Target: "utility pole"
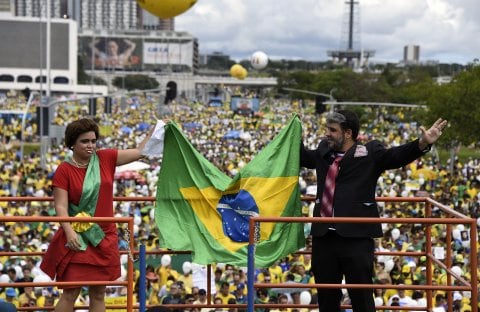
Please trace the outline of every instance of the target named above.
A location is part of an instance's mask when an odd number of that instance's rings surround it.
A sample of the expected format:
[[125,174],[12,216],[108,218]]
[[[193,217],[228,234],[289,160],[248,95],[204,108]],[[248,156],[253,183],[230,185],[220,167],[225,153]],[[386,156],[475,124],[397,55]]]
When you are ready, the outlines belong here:
[[[49,133],[48,129],[50,125],[50,113],[51,81],[51,0],[46,0],[46,41],[45,45],[46,49],[46,82],[47,86],[44,98],[41,94],[41,100],[39,103],[39,108],[38,112],[40,121],[39,120],[40,146],[41,161],[40,165],[42,168],[46,168],[45,155],[47,154],[48,150],[49,143],[48,139]],[[42,75],[39,79],[43,80]]]

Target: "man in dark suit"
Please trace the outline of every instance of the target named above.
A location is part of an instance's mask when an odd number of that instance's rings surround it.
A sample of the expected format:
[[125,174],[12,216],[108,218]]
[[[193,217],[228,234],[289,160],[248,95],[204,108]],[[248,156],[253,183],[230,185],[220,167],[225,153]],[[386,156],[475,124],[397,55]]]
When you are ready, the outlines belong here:
[[[447,124],[445,120],[439,119],[427,130],[420,126],[421,135],[419,139],[397,147],[387,148],[380,142],[375,140],[362,145],[357,143],[357,136],[359,132],[359,119],[354,112],[347,110],[327,114],[326,135],[315,150],[307,150],[302,144],[301,155],[301,166],[317,170],[317,191],[314,217],[379,217],[375,196],[376,185],[379,177],[385,170],[397,168],[407,165],[430,150],[431,145],[437,141]],[[347,284],[372,284],[374,255],[374,238],[383,236],[381,224],[313,223],[311,233],[313,238],[312,247],[312,269],[316,283],[327,284],[341,284],[344,275]],[[375,312],[373,289],[348,289],[354,312]],[[318,289],[318,304],[321,312],[340,312],[340,304],[342,297],[341,289]],[[335,187],[325,187],[326,180]]]

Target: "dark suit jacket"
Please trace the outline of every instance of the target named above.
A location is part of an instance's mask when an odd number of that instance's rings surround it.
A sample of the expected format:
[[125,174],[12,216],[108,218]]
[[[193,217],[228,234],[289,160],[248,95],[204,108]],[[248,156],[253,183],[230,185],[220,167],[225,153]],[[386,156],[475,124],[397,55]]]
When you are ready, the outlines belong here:
[[[396,147],[387,149],[381,142],[374,140],[363,146],[356,144],[346,152],[340,163],[340,167],[336,182],[333,213],[335,217],[380,217],[375,199],[377,180],[384,170],[403,167],[424,154],[418,147],[418,140]],[[301,153],[301,166],[312,169],[316,169],[317,177],[317,202],[322,198],[325,180],[329,165],[333,160],[331,156],[333,151],[328,146],[327,142],[323,140],[316,150],[307,150],[302,144]],[[327,231],[329,227],[334,227],[339,235],[346,237],[379,237],[383,235],[380,222],[376,224],[366,223],[361,224],[339,223],[334,224],[318,223],[313,223],[311,232],[312,236],[323,236]],[[320,217],[320,203],[315,203],[314,217]]]

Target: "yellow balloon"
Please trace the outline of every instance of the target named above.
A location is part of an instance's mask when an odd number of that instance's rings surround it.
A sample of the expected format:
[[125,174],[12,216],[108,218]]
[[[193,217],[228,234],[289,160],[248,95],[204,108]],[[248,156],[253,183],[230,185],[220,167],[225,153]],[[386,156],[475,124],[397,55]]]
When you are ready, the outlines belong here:
[[241,76],[242,72],[244,69],[242,65],[238,64],[234,64],[230,69],[230,73],[232,77],[237,78],[239,78]]
[[237,78],[242,80],[246,78],[248,74],[248,71],[243,67],[242,67],[240,72]]
[[166,19],[174,17],[181,14],[191,8],[198,0],[137,0],[137,2],[142,8],[146,10],[152,14],[161,18]]

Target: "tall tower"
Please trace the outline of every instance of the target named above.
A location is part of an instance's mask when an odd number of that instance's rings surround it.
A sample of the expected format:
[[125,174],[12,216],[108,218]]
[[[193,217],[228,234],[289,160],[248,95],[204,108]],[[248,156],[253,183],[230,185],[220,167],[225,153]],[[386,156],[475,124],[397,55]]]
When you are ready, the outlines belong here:
[[[342,47],[337,50],[331,50],[327,51],[327,55],[332,58],[334,62],[346,63],[347,65],[352,67],[356,65],[360,67],[366,64],[369,58],[374,56],[375,52],[374,50],[364,50],[361,46],[360,39],[359,6],[359,2],[354,0],[349,0],[345,2],[346,6],[346,14],[344,15],[344,19],[342,27]],[[353,63],[356,59],[356,64]]]

